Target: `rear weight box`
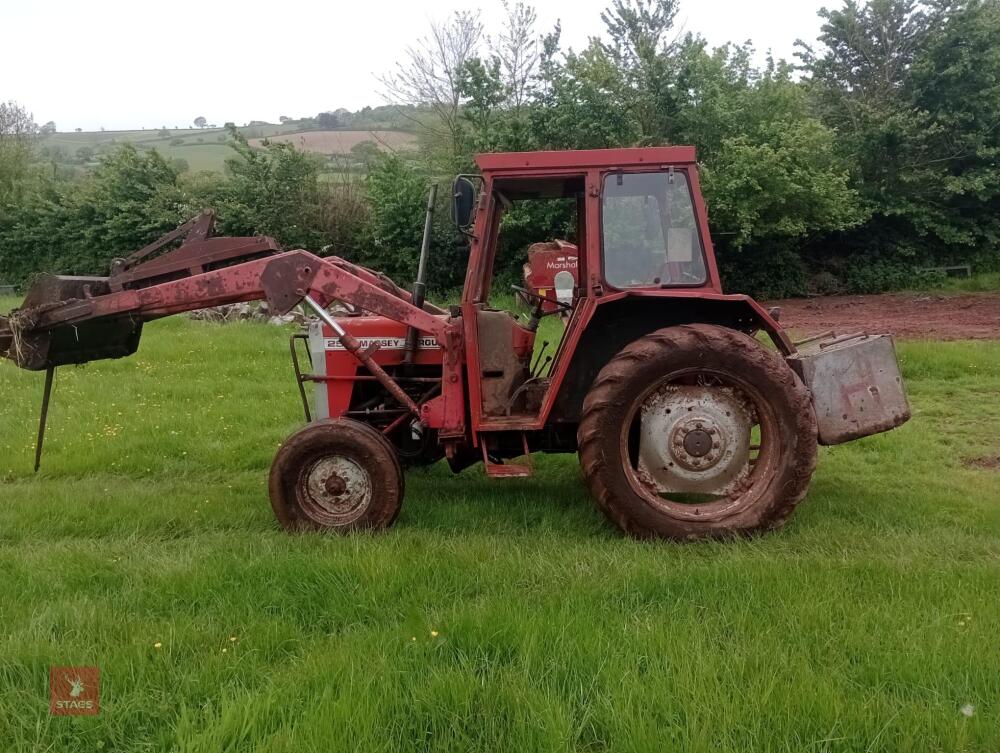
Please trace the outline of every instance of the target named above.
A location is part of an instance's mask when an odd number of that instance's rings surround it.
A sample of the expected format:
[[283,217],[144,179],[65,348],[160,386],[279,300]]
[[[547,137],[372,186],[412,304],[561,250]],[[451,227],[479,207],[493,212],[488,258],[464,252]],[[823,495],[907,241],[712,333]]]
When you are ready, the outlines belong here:
[[824,445],[834,445],[896,428],[909,420],[911,413],[899,368],[892,337],[888,335],[872,335],[858,334],[810,341],[786,360],[810,391],[818,425],[818,442]]

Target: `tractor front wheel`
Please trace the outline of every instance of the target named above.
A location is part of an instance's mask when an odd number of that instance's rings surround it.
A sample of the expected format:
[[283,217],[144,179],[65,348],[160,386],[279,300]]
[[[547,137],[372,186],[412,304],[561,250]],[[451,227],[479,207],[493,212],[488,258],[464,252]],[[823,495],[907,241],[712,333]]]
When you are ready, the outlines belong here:
[[404,492],[403,474],[396,451],[380,432],[365,424],[348,418],[315,421],[290,436],[280,447],[272,464],[269,480],[270,500],[277,519],[288,530],[326,530],[346,532],[362,529],[382,529],[391,525],[399,512]]
[[584,402],[578,437],[581,466],[597,505],[619,528],[636,537],[712,538],[776,528],[784,522],[807,491],[817,456],[816,422],[808,390],[779,355],[741,332],[718,326],[699,324],[666,328],[640,338],[622,350],[601,370]]

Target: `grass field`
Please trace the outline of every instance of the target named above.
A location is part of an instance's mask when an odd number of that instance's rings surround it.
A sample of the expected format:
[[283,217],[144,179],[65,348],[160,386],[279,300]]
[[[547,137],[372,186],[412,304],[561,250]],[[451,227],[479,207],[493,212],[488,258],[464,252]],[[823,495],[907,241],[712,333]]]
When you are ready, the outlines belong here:
[[[280,143],[290,143],[301,150],[327,155],[340,155],[349,154],[352,148],[363,142],[370,141],[385,149],[402,150],[415,148],[417,139],[413,134],[397,131],[375,130],[330,130],[326,131],[310,131],[274,136],[269,140]],[[263,139],[254,139],[249,142],[256,146],[261,145]]]
[[[229,137],[225,129],[219,128],[207,129],[169,129],[169,135],[161,136],[158,129],[137,130],[131,131],[61,132],[45,137],[39,146],[59,151],[63,157],[74,158],[81,146],[96,150],[124,143],[131,143],[142,149],[155,149],[168,159],[180,158],[186,160],[191,171],[223,172],[227,157],[232,157],[234,152],[228,145]],[[262,138],[269,137],[276,141],[289,141],[301,149],[326,155],[348,154],[353,146],[363,141],[376,141],[387,148],[400,149],[412,147],[415,136],[399,131],[375,130],[351,130],[288,132],[291,127],[280,125],[247,126],[240,129],[253,145],[259,146]],[[171,143],[183,138],[182,144]]]
[[[301,422],[283,330],[262,325],[211,325],[180,318],[149,324],[139,354],[129,359],[58,371],[43,471],[30,473],[41,377],[0,363],[0,737],[4,751],[748,751],[995,751],[1000,749],[1000,474],[963,466],[963,458],[1000,454],[1000,343],[901,343],[900,352],[916,416],[899,431],[822,452],[812,491],[785,531],[754,540],[683,545],[626,541],[591,507],[573,456],[540,457],[534,479],[490,481],[476,468],[453,478],[443,464],[408,476],[406,501],[396,527],[382,535],[347,538],[279,533],[266,500],[265,476],[276,445]],[[51,664],[101,666],[101,716],[65,718],[48,715],[48,671]]]
[[[45,138],[39,145],[51,149],[57,148],[70,157],[75,156],[79,148],[85,146],[95,150],[123,143],[131,143],[142,149],[155,149],[168,159],[182,158],[188,162],[191,171],[223,172],[226,158],[233,156],[233,150],[227,145],[228,137],[225,129],[171,129],[167,137],[160,136],[157,129],[145,130],[66,133],[57,133]],[[280,132],[280,126],[262,126],[247,130],[266,134]],[[184,144],[171,144],[177,139],[183,139]]]

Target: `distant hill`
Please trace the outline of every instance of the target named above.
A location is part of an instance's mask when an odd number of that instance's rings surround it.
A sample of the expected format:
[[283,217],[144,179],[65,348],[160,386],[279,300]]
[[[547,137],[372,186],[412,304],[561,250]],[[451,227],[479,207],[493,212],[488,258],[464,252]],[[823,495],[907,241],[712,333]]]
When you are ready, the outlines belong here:
[[[284,134],[268,137],[271,142],[291,143],[299,149],[325,155],[348,155],[355,146],[369,141],[380,149],[394,151],[416,148],[416,137],[412,134],[400,131],[382,130],[337,130],[312,131]],[[261,145],[263,138],[249,140],[251,145]]]
[[[95,166],[100,155],[123,143],[130,143],[141,149],[155,149],[169,160],[182,160],[190,171],[223,172],[226,158],[234,154],[228,145],[229,135],[224,128],[185,128],[106,131],[59,132],[43,137],[37,146],[40,159],[78,169]],[[380,149],[404,149],[414,146],[415,138],[412,134],[394,130],[370,130],[347,129],[302,131],[299,123],[271,124],[256,122],[238,129],[252,145],[259,146],[264,138],[290,142],[304,150],[328,156],[349,154],[356,144],[371,141]]]

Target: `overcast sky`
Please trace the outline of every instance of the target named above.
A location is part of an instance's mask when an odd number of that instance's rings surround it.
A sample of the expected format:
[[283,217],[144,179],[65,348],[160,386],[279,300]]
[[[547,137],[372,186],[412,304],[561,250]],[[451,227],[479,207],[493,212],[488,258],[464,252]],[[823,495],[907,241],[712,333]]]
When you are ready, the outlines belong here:
[[[384,104],[377,77],[391,68],[405,47],[424,35],[431,19],[444,19],[454,8],[480,9],[488,31],[501,18],[500,1],[476,4],[450,0],[349,0],[342,2],[296,0],[221,2],[205,0],[47,0],[0,0],[0,22],[4,51],[0,71],[0,100],[14,99],[34,113],[37,122],[55,121],[60,130],[188,126],[201,114],[211,123],[309,115],[325,110]],[[683,0],[678,20],[685,31],[699,32],[713,44],[751,39],[762,55],[767,49],[790,60],[795,38],[814,39],[821,25],[815,12],[824,5],[839,5],[839,0],[773,0],[763,3],[740,0]],[[548,31],[557,20],[562,21],[564,45],[580,49],[590,36],[602,34],[601,12],[611,0],[538,0],[539,32]]]

